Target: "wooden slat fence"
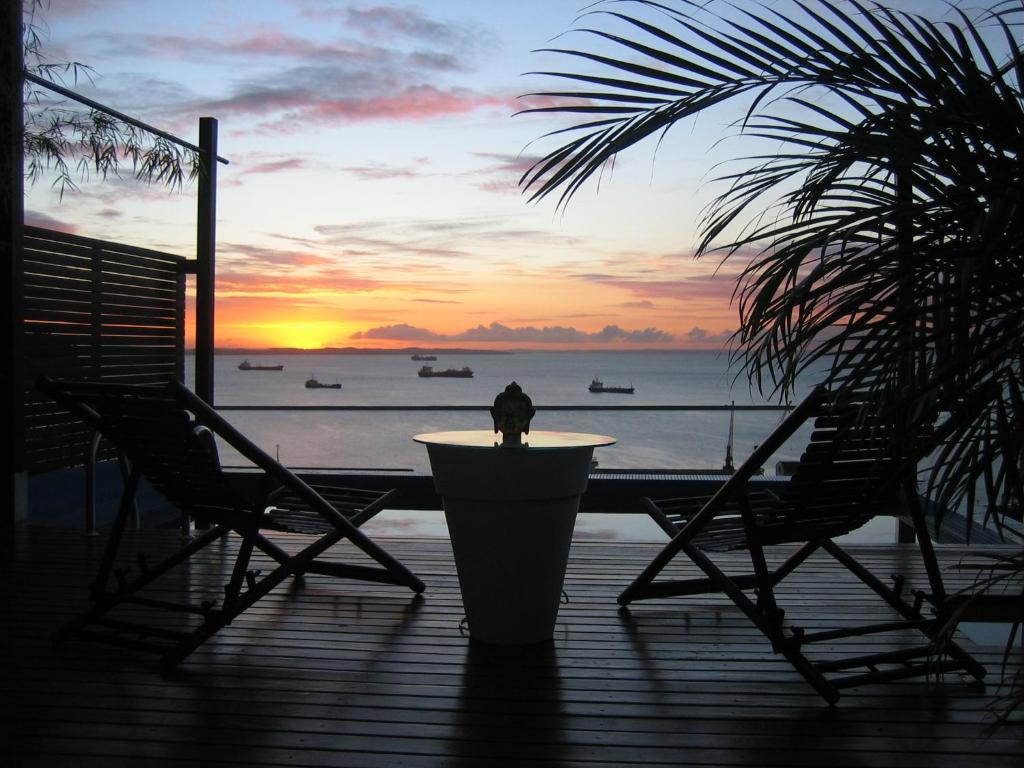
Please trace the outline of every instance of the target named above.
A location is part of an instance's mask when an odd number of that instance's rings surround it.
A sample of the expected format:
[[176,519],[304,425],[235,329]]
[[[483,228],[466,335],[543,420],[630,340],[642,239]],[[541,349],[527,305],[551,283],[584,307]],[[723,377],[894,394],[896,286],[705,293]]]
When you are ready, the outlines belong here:
[[92,436],[86,427],[36,389],[34,382],[39,375],[132,383],[157,383],[173,378],[184,379],[185,260],[180,256],[32,227],[25,227],[23,288],[26,344],[25,418],[26,424],[25,461],[30,473],[83,464]]

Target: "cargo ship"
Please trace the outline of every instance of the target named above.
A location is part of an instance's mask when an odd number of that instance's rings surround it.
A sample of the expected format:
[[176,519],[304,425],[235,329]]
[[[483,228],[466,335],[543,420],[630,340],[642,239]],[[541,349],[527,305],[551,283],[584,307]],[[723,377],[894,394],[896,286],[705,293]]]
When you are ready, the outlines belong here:
[[608,386],[595,377],[588,388],[591,393],[609,393],[634,394],[634,388],[632,385],[628,386]]
[[435,377],[458,378],[473,378],[473,371],[467,366],[460,369],[450,369],[435,371],[430,365],[424,365],[418,372],[418,377]]
[[334,384],[324,384],[318,381],[314,376],[305,381],[305,388],[318,389],[341,389],[341,383],[336,381]]
[[256,370],[263,371],[282,371],[284,367],[283,365],[256,365],[252,364],[246,359],[238,365],[238,369],[242,371],[252,371]]

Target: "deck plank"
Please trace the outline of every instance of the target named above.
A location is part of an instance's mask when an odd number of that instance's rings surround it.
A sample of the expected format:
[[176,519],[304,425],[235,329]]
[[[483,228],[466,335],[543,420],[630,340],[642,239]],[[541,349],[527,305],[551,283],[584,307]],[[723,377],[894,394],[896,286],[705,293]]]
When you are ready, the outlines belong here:
[[[428,583],[422,600],[399,588],[312,576],[273,591],[165,677],[148,654],[75,641],[53,648],[47,640],[54,629],[86,604],[86,590],[104,543],[71,530],[31,527],[18,530],[13,563],[3,566],[0,605],[7,624],[0,645],[4,666],[0,696],[15,704],[13,718],[4,718],[0,763],[13,766],[270,765],[319,766],[585,766],[696,765],[719,766],[1019,766],[1024,725],[988,732],[995,683],[984,688],[955,679],[906,681],[846,690],[838,706],[830,709],[727,600],[714,595],[645,602],[620,611],[614,598],[660,547],[656,544],[574,541],[565,586],[567,595],[552,644],[510,651],[471,644],[458,628],[463,612],[449,541],[382,536],[381,543]],[[815,555],[780,592],[795,619],[809,629],[890,618],[851,575]],[[202,595],[220,588],[230,558],[214,546],[193,559],[187,576],[171,578],[160,589]],[[910,547],[858,545],[852,551],[876,573],[906,572],[914,587],[926,581]],[[159,552],[174,544],[172,532],[138,531],[127,535],[128,552]],[[955,569],[963,549],[939,546],[949,587],[968,586],[975,574]],[[1002,649],[965,642],[998,682]],[[860,638],[845,646],[870,652],[893,644],[880,638]],[[669,569],[674,574],[696,574],[682,556]],[[275,540],[290,547],[302,537],[282,535]],[[1023,662],[1016,653],[1010,671]]]

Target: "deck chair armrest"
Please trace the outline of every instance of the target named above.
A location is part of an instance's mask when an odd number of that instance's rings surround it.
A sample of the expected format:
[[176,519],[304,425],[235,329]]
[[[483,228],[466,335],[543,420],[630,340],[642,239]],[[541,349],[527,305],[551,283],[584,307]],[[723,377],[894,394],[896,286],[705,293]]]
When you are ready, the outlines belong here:
[[199,423],[209,428],[260,469],[266,473],[268,477],[289,488],[313,509],[323,513],[330,518],[338,520],[343,519],[342,515],[305,482],[243,435],[204,401],[199,398],[180,382],[173,382],[177,394],[193,413]]

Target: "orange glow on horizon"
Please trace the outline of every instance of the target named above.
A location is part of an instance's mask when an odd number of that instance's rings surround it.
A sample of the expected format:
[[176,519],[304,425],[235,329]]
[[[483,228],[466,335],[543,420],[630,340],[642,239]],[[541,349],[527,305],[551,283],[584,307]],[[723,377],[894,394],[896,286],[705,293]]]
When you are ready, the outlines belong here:
[[[673,349],[722,349],[721,330],[713,326],[709,330],[715,337],[707,340],[687,336],[690,325],[672,328],[665,322],[658,326],[674,332],[671,340],[626,341],[589,339],[573,341],[559,341],[465,338],[464,332],[484,324],[474,317],[438,316],[423,317],[421,312],[410,312],[413,318],[409,325],[434,332],[438,337],[411,334],[404,338],[388,338],[368,335],[372,329],[392,324],[378,319],[343,320],[318,318],[316,311],[294,309],[289,313],[285,303],[269,300],[270,311],[261,311],[251,305],[245,308],[218,309],[216,313],[215,345],[219,348],[265,349],[284,348],[316,350],[326,348],[388,349],[427,348],[437,349],[454,348],[486,350],[600,350]],[[508,325],[545,327],[555,325],[570,325],[587,333],[595,334],[606,325],[617,325],[627,331],[638,331],[647,327],[629,319],[611,318],[606,322],[602,319],[588,322],[540,323],[525,321]],[[195,347],[195,317],[191,302],[186,314],[186,346]]]

